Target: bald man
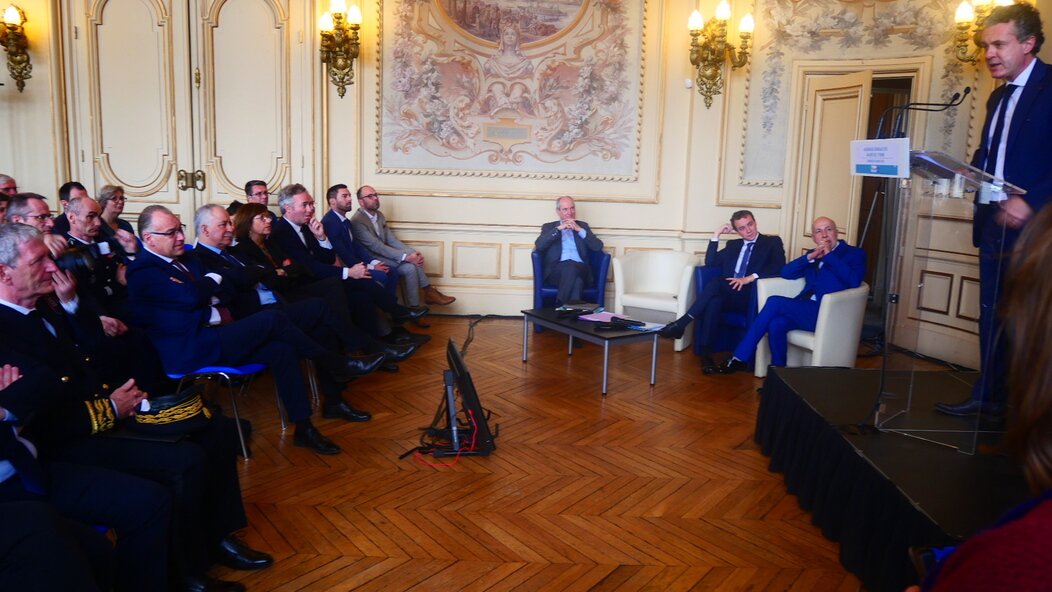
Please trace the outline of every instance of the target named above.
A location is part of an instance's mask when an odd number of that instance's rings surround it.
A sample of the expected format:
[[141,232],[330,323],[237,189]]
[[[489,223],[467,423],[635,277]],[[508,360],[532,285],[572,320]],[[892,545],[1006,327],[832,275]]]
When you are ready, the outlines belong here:
[[788,332],[796,329],[815,331],[821,299],[827,294],[857,287],[861,284],[866,268],[865,252],[838,239],[836,223],[829,218],[819,217],[812,223],[812,238],[816,247],[782,267],[781,277],[788,279],[806,278],[804,289],[794,298],[775,296],[769,298],[731,357],[721,366],[710,366],[705,369],[705,374],[728,374],[747,369],[747,364],[753,357],[756,347],[764,335],[768,335],[771,354],[771,366],[785,366],[787,361]]

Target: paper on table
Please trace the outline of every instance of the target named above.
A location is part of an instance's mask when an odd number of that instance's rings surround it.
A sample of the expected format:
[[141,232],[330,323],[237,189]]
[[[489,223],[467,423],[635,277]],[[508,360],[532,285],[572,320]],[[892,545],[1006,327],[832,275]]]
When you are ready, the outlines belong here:
[[[615,318],[627,318],[629,317],[619,316],[609,312],[602,312],[579,316],[578,320],[598,322],[609,322]],[[646,322],[642,325],[638,326],[630,326],[624,327],[627,329],[642,331],[647,331],[656,330],[664,327],[664,324]]]

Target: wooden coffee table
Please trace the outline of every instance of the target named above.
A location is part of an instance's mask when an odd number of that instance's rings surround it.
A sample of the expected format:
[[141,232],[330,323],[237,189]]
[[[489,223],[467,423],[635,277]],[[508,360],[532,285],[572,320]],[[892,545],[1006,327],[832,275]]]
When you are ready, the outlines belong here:
[[595,322],[578,320],[572,316],[560,317],[554,308],[521,310],[524,316],[522,361],[527,363],[529,326],[532,323],[569,335],[568,355],[573,356],[573,340],[577,338],[603,347],[602,396],[607,395],[609,354],[611,345],[619,345],[647,341],[652,341],[652,352],[650,384],[654,385],[656,381],[656,368],[658,335],[656,331],[617,330],[609,331],[597,331]]

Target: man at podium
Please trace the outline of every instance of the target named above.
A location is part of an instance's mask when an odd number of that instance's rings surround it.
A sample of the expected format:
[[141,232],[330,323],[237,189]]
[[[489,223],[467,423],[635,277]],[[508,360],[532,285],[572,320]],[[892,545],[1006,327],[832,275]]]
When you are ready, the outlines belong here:
[[1008,257],[1023,225],[1052,198],[1052,144],[1048,140],[1052,133],[1052,76],[1047,65],[1036,57],[1044,40],[1040,15],[1032,5],[1021,3],[994,8],[984,22],[979,41],[992,77],[1006,82],[992,93],[987,103],[987,112],[979,147],[972,160],[972,165],[1025,190],[1025,196],[986,190],[977,192],[973,225],[973,242],[980,250],[980,336],[981,376],[968,400],[958,403],[937,403],[937,411],[953,415],[1000,415],[1004,413],[1006,348],[997,341],[1000,325],[997,308],[1008,267]]

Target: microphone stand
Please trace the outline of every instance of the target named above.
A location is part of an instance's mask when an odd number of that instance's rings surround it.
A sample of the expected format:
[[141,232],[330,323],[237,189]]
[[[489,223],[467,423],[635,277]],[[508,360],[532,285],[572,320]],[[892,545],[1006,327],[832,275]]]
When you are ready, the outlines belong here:
[[[886,375],[890,345],[890,305],[899,303],[899,294],[891,291],[892,275],[891,257],[888,253],[883,259],[883,271],[885,287],[888,291],[881,315],[882,319],[883,341],[881,345],[882,364],[877,395],[873,405],[865,420],[845,427],[849,434],[862,435],[881,430],[877,420],[882,400],[886,393]],[[877,129],[877,139],[888,139],[884,134],[884,122],[887,115],[894,111],[900,111],[890,131],[892,138],[906,138],[905,127],[906,120],[905,116],[908,111],[941,112],[960,105],[971,91],[971,87],[965,87],[963,93],[955,93],[948,103],[924,103],[918,102],[888,107],[881,115]],[[889,178],[885,177],[881,182],[881,187],[874,193],[859,244],[863,244],[868,233],[877,200],[883,194],[884,223],[887,223],[891,208],[888,197]]]

